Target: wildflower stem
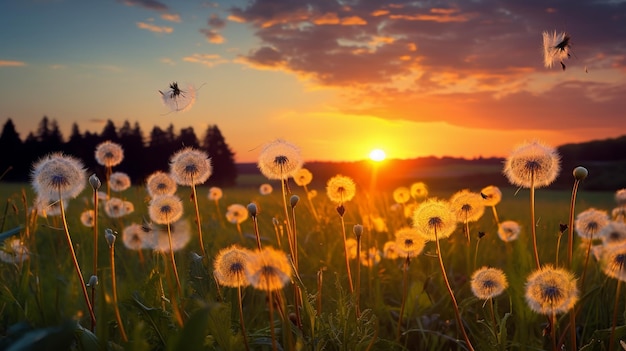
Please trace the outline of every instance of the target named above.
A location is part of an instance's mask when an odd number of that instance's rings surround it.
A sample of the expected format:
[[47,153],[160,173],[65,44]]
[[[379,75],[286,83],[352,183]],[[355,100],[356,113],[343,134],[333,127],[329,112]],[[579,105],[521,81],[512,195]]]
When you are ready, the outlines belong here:
[[171,233],[171,227],[169,223],[169,221],[167,225],[168,233],[169,251],[170,255],[169,256],[172,267],[176,281],[177,285],[177,292],[179,297],[183,296],[182,295],[182,291],[181,284],[180,282],[176,264],[174,255],[172,238]]
[[552,341],[553,351],[558,351],[557,345],[556,334],[557,321],[556,314],[554,311],[551,315],[550,322],[551,326],[550,333]]
[[202,256],[206,258],[206,253],[203,242],[203,238],[201,225],[201,221],[198,204],[196,188],[196,187],[192,180],[192,184],[191,186],[192,190],[192,194],[194,202],[195,213],[198,232],[199,238],[199,243],[201,250]]
[[357,319],[360,318],[361,313],[360,308],[360,277],[361,273],[360,271],[361,265],[359,261],[361,250],[362,243],[361,240],[361,236],[357,234],[356,239],[357,243],[356,247],[357,253],[356,276],[356,281],[355,302],[355,306],[356,315]]
[[[98,216],[99,204],[98,191],[94,187],[93,192],[94,211],[93,226],[93,271],[93,275],[97,277],[98,261]],[[95,305],[95,301],[96,287],[91,285],[91,303],[93,307]],[[94,331],[95,329],[95,324],[92,323],[91,330]]]
[[120,331],[123,342],[128,342],[128,338],[123,324],[119,309],[118,302],[117,292],[116,275],[115,265],[114,250],[114,245],[111,243],[109,253],[110,253],[111,271],[113,302],[113,303],[116,320],[118,324]]
[[249,351],[249,346],[248,342],[246,329],[245,327],[243,311],[242,302],[242,292],[241,285],[237,285],[238,296],[238,300],[239,314],[240,320],[241,330],[246,351]]
[[[354,287],[353,285],[351,272],[349,258],[349,254],[347,246],[347,242],[345,226],[345,222],[343,216],[344,215],[340,215],[342,229],[344,246],[345,260],[347,272],[349,283],[350,293],[352,294],[354,291]],[[358,251],[357,254],[358,256]]]
[[494,308],[494,302],[492,297],[490,297],[486,302],[488,303],[490,308],[489,308],[492,321],[494,334],[496,341],[497,344],[500,345],[499,335],[498,331],[498,327],[495,315]]
[[457,322],[459,328],[466,343],[469,350],[474,351],[474,349],[465,330],[460,314],[457,302],[452,289],[450,285],[442,258],[442,254],[436,228],[435,228],[434,232],[435,236],[435,240],[437,248],[437,254],[442,275],[452,302],[453,304],[455,315]]
[[495,204],[494,206],[491,206],[492,208],[493,215],[496,222],[496,226],[497,224],[498,228],[500,223],[496,208]]
[[310,196],[309,195],[309,191],[306,185],[303,185],[304,190],[308,201],[308,204],[315,219],[318,224],[319,222],[319,216],[313,204]]
[[317,307],[317,316],[321,316],[322,310],[322,297],[323,277],[323,269],[319,269],[317,273],[317,297],[316,301]]
[[262,250],[262,246],[260,237],[260,233],[258,227],[258,223],[256,215],[252,216],[253,227],[254,229],[256,240],[258,250],[260,251]]
[[539,258],[536,235],[535,211],[535,176],[534,171],[531,173],[530,196],[530,201],[531,223],[531,229],[535,262],[537,266],[537,270],[541,268]]
[[292,233],[292,229],[290,217],[288,212],[286,194],[286,184],[287,179],[282,179],[281,177],[281,187],[283,204],[284,212],[287,224],[287,229],[288,237],[290,237]]
[[269,305],[269,316],[270,332],[272,343],[272,347],[273,351],[277,351],[276,337],[275,332],[273,320],[273,303],[274,305],[273,296],[273,292],[274,291],[270,290],[270,285],[268,280],[267,286]]
[[[572,270],[573,252],[574,230],[574,215],[577,192],[580,181],[579,179],[575,179],[572,191],[570,204],[568,226],[568,268]],[[573,308],[570,314],[570,338],[571,348],[576,349],[577,342],[576,341],[576,315],[577,309]],[[582,274],[581,287],[584,287],[584,280],[589,254],[589,250],[591,246],[591,239],[590,241],[585,262],[585,266]]]
[[61,217],[63,224],[65,234],[68,245],[73,262],[74,267],[79,279],[84,298],[90,315],[92,327],[95,327],[91,330],[95,329],[96,321],[96,317],[91,303],[89,297],[84,279],[77,259],[67,224],[65,210],[62,197],[61,199],[61,193],[59,190]]

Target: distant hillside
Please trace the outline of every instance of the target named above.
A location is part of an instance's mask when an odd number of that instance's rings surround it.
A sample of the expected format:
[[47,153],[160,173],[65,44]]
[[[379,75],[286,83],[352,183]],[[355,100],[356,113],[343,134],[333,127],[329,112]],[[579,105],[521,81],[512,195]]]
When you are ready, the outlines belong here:
[[[486,158],[468,159],[448,157],[424,157],[407,160],[387,160],[377,165],[377,186],[379,190],[392,190],[401,185],[407,186],[417,181],[424,181],[429,187],[442,190],[469,189],[476,191],[487,185],[511,186],[502,174],[503,158]],[[557,148],[561,158],[562,171],[551,188],[571,188],[573,181],[572,170],[579,165],[589,169],[589,177],[580,185],[581,189],[590,190],[605,190],[612,191],[626,187],[626,136],[613,139],[597,140],[581,143],[561,145]],[[362,187],[369,186],[374,166],[371,161],[357,161],[355,162],[307,162],[304,166],[314,174],[312,187],[323,188],[328,179],[337,174],[349,175]],[[242,176],[261,175],[255,163],[237,164],[238,173]],[[266,181],[262,176],[258,182]]]

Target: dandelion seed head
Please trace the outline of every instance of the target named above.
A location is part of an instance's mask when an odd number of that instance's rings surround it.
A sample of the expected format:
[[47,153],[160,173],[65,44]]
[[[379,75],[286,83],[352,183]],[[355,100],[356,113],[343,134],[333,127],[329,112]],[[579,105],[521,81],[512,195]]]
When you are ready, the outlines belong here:
[[624,243],[626,242],[626,223],[614,221],[610,221],[609,223],[602,228],[598,234],[602,241],[605,246]]
[[226,214],[225,214],[227,221],[233,224],[239,224],[243,223],[247,218],[248,220],[249,213],[246,207],[240,204],[232,204],[227,207]]
[[313,176],[311,172],[307,169],[305,168],[300,168],[293,176],[294,182],[299,186],[305,186],[311,183]]
[[87,227],[93,227],[94,223],[94,210],[89,209],[91,210],[86,210],[81,213],[80,220],[83,225]]
[[266,144],[263,148],[259,156],[258,167],[262,174],[269,179],[278,179],[283,180],[293,176],[301,169],[303,162],[300,149],[295,145],[281,139],[276,140]]
[[216,256],[214,262],[214,275],[220,285],[231,287],[244,287],[250,284],[249,283],[245,274],[245,269],[250,259],[251,251],[240,247],[236,245],[234,245],[220,250]]
[[212,174],[212,168],[211,161],[206,152],[191,147],[187,147],[180,150],[173,155],[170,160],[170,174],[177,184],[187,186],[197,185],[205,183]]
[[396,241],[388,241],[384,244],[383,249],[383,257],[386,259],[391,259],[391,260],[395,259],[399,257],[398,249],[397,248]]
[[483,197],[478,193],[471,192],[468,190],[461,190],[452,195],[450,200],[450,204],[455,213],[458,222],[462,223],[478,221],[484,213],[485,206]]
[[268,195],[272,193],[273,192],[273,188],[270,184],[266,183],[259,185],[259,193],[262,195]]
[[18,238],[11,238],[5,239],[0,248],[0,261],[10,264],[18,264],[27,260],[30,258],[30,252],[27,246]]
[[608,246],[603,250],[601,259],[603,272],[608,276],[617,279],[621,281],[626,282],[626,243],[617,244]]
[[412,197],[416,200],[420,200],[425,199],[428,195],[428,188],[426,184],[422,182],[415,182],[417,183],[413,183],[410,187],[410,193]]
[[116,192],[121,192],[128,189],[131,185],[131,180],[127,173],[121,172],[113,172],[110,176],[109,180],[110,184],[110,190]]
[[568,312],[578,300],[578,290],[575,279],[573,274],[565,269],[557,268],[547,265],[537,270],[530,274],[526,282],[525,298],[528,305],[535,312],[541,314],[549,315]]
[[154,245],[150,240],[154,239],[154,237],[144,230],[143,226],[137,223],[133,223],[123,229],[122,234],[122,241],[125,247],[128,249],[136,251],[143,249],[152,248]]
[[[172,251],[176,252],[186,247],[191,238],[190,226],[187,220],[182,219],[170,224],[170,231],[172,242]],[[170,250],[167,226],[153,225],[149,233],[148,242],[152,245],[152,249],[158,252],[169,253]]]
[[111,168],[120,164],[124,158],[124,152],[122,147],[120,144],[110,141],[104,141],[96,146],[95,153],[95,158],[99,165]]
[[43,157],[34,163],[31,174],[32,180],[32,185],[36,193],[41,196],[51,200],[66,199],[74,198],[80,194],[86,185],[87,179],[83,164],[77,158],[59,153],[54,153]]
[[148,210],[149,210],[149,215],[152,221],[158,224],[166,224],[178,221],[183,216],[183,204],[179,197],[175,195],[163,195],[153,198],[150,202]]
[[171,195],[175,194],[177,189],[177,185],[173,178],[168,174],[164,172],[160,171],[156,171],[148,176],[146,180],[146,189],[150,197],[154,197],[162,195]]
[[197,89],[192,84],[187,84],[182,90],[180,86],[177,82],[170,83],[168,88],[163,91],[159,91],[163,104],[172,112],[184,112],[190,110],[196,100]]
[[486,300],[500,295],[507,289],[508,283],[506,276],[502,270],[495,268],[483,267],[473,272],[470,282],[471,289],[474,295],[479,299]]
[[565,32],[558,33],[555,31],[551,32],[545,31],[542,33],[543,43],[543,53],[544,65],[546,68],[550,68],[558,61],[565,70],[565,67],[563,61],[567,59],[570,55],[571,46],[569,42],[571,37]]
[[444,238],[448,238],[454,231],[457,225],[456,216],[450,205],[447,201],[432,198],[421,203],[413,213],[413,227],[428,241],[435,241]]
[[426,242],[424,238],[420,234],[417,229],[409,227],[405,227],[398,229],[395,233],[395,249],[398,255],[402,257],[414,257],[419,255],[423,250],[425,246]]
[[411,193],[409,188],[405,187],[399,187],[393,190],[392,196],[395,202],[399,204],[404,204],[410,200],[411,198]]
[[504,221],[499,224],[498,231],[498,235],[501,240],[505,242],[510,242],[518,239],[519,235],[521,231],[521,228],[518,222],[509,220],[508,221]]
[[285,285],[291,281],[291,266],[287,257],[283,251],[277,250],[266,246],[263,250],[251,253],[249,262],[245,267],[245,271],[248,281],[255,289],[267,291],[273,291],[282,289]]
[[555,180],[559,173],[560,169],[560,158],[556,150],[537,141],[533,141],[522,145],[516,148],[506,159],[504,169],[504,174],[511,184],[526,188],[533,186],[537,188],[543,187],[549,185]]
[[222,198],[223,194],[223,192],[221,188],[217,187],[211,187],[209,190],[208,195],[207,195],[209,200],[216,201],[217,201]]
[[327,195],[331,201],[335,203],[340,205],[348,201],[352,200],[355,195],[356,191],[356,186],[352,178],[345,176],[341,175],[337,175],[330,178],[327,183],[326,189]]
[[592,239],[597,236],[600,231],[607,225],[609,224],[610,220],[607,212],[602,210],[598,210],[594,208],[590,208],[580,213],[576,216],[576,219],[574,225],[576,232],[581,238],[588,239]]
[[616,203],[618,207],[625,206],[626,206],[626,188],[622,189],[620,189],[616,191],[614,196]]
[[379,251],[376,247],[372,247],[365,251],[361,251],[361,252],[359,256],[361,265],[365,267],[373,267],[379,264],[381,260],[381,256],[380,249]]
[[118,218],[122,217],[126,215],[126,208],[123,200],[116,197],[112,197],[104,202],[104,210],[108,217],[113,218]]
[[500,189],[496,186],[492,185],[485,187],[480,191],[480,193],[483,199],[483,204],[486,206],[496,206],[501,201],[502,197],[502,193]]

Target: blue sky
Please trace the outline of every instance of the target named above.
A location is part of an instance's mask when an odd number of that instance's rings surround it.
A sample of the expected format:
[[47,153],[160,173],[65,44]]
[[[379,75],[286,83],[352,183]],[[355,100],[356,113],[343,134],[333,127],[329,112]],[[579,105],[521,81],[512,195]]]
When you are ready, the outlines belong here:
[[[139,123],[147,136],[154,125],[165,128],[172,122],[176,129],[192,126],[200,138],[208,125],[217,123],[240,162],[256,160],[260,145],[279,137],[300,146],[306,160],[351,160],[365,158],[373,147],[385,148],[390,157],[407,158],[422,156],[503,156],[523,140],[539,139],[552,145],[625,135],[626,87],[626,1],[395,1],[305,1],[283,0],[227,2],[133,0],[121,1],[27,0],[0,2],[0,123],[11,117],[23,139],[45,115],[58,121],[66,138],[74,121],[84,130],[99,132],[108,118],[119,126],[126,120]],[[541,32],[545,30],[570,33],[572,56],[565,61],[567,69],[543,67]],[[160,101],[158,90],[164,90],[172,80],[199,88],[195,104],[189,111],[171,113]]]

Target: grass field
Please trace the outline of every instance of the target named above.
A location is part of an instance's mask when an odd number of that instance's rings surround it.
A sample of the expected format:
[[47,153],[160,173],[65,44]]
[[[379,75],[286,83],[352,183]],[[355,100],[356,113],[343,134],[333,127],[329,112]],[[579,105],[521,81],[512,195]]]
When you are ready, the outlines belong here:
[[[258,247],[252,219],[241,222],[241,232],[223,217],[229,204],[258,204],[258,230],[263,247],[273,247],[289,253],[280,183],[273,182],[274,192],[263,196],[257,190],[259,177],[242,178],[244,187],[223,190],[223,196],[217,203],[207,199],[208,187],[197,187],[197,197],[206,256],[201,258],[190,187],[180,186],[177,194],[184,202],[183,220],[189,222],[189,243],[174,254],[183,292],[177,297],[168,255],[145,249],[137,251],[124,247],[122,231],[133,223],[141,225],[150,221],[148,211],[149,197],[144,187],[134,187],[112,195],[134,203],[134,212],[119,218],[109,218],[101,209],[99,217],[97,287],[92,291],[97,322],[93,330],[67,245],[60,216],[40,217],[31,210],[35,195],[29,184],[0,184],[0,209],[3,213],[1,233],[21,226],[11,237],[18,237],[30,251],[30,259],[14,264],[0,263],[0,349],[23,350],[51,349],[110,350],[245,350],[238,309],[237,288],[219,287],[213,277],[213,261],[220,250],[236,243],[251,250]],[[383,244],[394,239],[394,232],[410,224],[402,209],[407,205],[395,205],[391,192],[372,192],[359,188],[354,199],[345,203],[343,221],[321,187],[310,201],[320,218],[316,221],[303,189],[292,182],[289,189],[301,199],[294,211],[299,268],[286,286],[272,294],[249,286],[242,289],[242,303],[247,342],[252,350],[356,350],[468,350],[455,321],[455,314],[439,267],[435,243],[429,241],[421,254],[409,261],[407,276],[403,276],[404,258],[384,258]],[[475,350],[541,350],[554,348],[546,316],[531,311],[523,297],[527,276],[535,270],[530,233],[529,190],[502,187],[502,200],[496,207],[500,221],[515,220],[523,227],[519,240],[504,243],[497,235],[498,227],[489,207],[479,221],[469,223],[469,244],[460,223],[449,239],[441,240],[441,255],[469,338]],[[617,291],[619,281],[605,276],[598,261],[591,257],[576,309],[577,349],[602,350],[619,347],[619,340],[626,340],[626,298]],[[536,191],[536,227],[540,263],[565,266],[567,232],[560,238],[560,225],[568,223],[571,192],[545,189]],[[81,224],[80,213],[93,207],[92,190],[88,187],[67,205],[67,223],[84,279],[89,282],[94,254],[94,230]],[[509,286],[503,294],[485,302],[473,296],[469,280],[475,270],[483,266],[501,268],[507,276]],[[358,285],[358,294],[349,290],[342,229],[353,239],[353,226],[364,224],[361,248],[373,256],[362,264],[350,259],[353,284]],[[579,192],[575,213],[592,207],[610,212],[615,206],[614,192]],[[118,304],[121,318],[116,318],[110,252],[104,237],[106,227],[117,232],[114,256]],[[570,313],[558,314],[554,335],[570,349]],[[572,271],[580,283],[587,248],[575,237]],[[431,188],[430,197],[449,199],[454,193]],[[608,342],[615,310],[617,318],[614,346]],[[176,320],[179,307],[182,323]],[[402,300],[405,304],[399,322]],[[120,321],[127,335],[123,338]]]

